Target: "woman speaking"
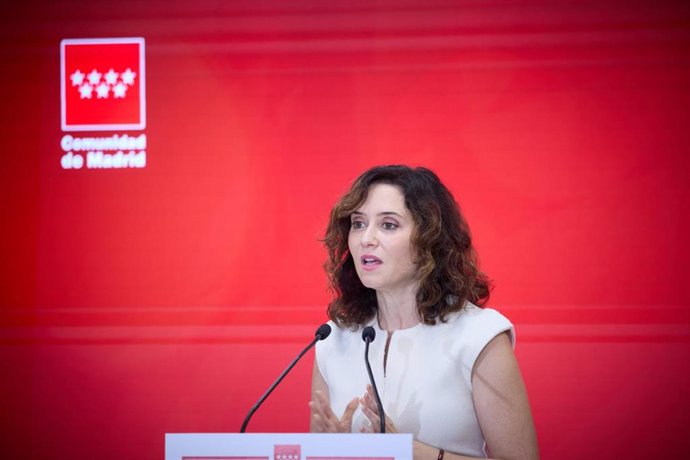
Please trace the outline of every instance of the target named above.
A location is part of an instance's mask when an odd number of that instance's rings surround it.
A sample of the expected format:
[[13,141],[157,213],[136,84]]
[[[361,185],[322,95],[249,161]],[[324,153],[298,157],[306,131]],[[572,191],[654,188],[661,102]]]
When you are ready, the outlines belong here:
[[535,430],[526,391],[513,350],[515,332],[511,323],[497,311],[483,307],[491,290],[486,276],[479,270],[468,227],[453,196],[432,170],[397,165],[376,167],[364,172],[332,209],[325,240],[329,256],[325,265],[334,296],[327,310],[333,329],[330,339],[318,343],[312,377],[311,432],[380,432],[379,411],[362,358],[362,329],[371,325],[377,334],[369,352],[371,366],[385,414],[385,432],[413,433],[415,460],[448,460],[468,458],[534,459],[539,457]]

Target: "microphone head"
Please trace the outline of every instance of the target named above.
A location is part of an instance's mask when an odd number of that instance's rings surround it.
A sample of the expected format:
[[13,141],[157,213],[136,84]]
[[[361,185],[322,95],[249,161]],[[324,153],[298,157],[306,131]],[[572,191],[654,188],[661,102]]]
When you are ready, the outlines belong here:
[[318,328],[315,334],[315,337],[319,340],[323,340],[329,336],[332,330],[331,326],[325,323],[318,327]]
[[373,342],[375,338],[376,333],[374,328],[371,326],[366,326],[363,330],[362,335],[362,339],[366,342]]

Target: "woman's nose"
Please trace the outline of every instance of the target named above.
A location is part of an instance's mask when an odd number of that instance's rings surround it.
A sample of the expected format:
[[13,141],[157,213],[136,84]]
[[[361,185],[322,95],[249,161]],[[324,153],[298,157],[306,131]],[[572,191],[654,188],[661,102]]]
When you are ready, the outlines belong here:
[[376,229],[370,226],[362,232],[360,241],[361,245],[365,247],[378,245],[378,242],[376,236]]

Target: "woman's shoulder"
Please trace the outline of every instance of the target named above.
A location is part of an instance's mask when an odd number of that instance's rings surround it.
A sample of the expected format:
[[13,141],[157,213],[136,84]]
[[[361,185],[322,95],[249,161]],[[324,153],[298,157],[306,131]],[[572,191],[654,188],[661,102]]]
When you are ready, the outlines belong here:
[[330,320],[327,324],[331,327],[331,333],[327,339],[322,341],[317,342],[317,348],[326,349],[332,349],[330,348],[341,349],[346,348],[352,344],[361,342],[361,329],[355,329],[338,326],[334,321]]
[[438,324],[444,324],[446,329],[451,333],[470,338],[485,337],[492,337],[504,331],[509,331],[512,339],[514,342],[514,330],[513,325],[508,318],[495,309],[489,308],[483,308],[468,302],[461,309],[448,315],[445,323]]
[[491,308],[482,308],[468,302],[462,309],[447,316],[447,320],[441,328],[444,341],[450,353],[463,363],[462,370],[464,382],[471,388],[471,372],[477,358],[481,352],[491,340],[504,332],[508,332],[512,343],[516,343],[513,325],[506,317],[496,310]]
[[446,318],[446,322],[450,324],[470,324],[479,322],[496,321],[510,321],[502,313],[492,308],[480,307],[470,302],[466,302],[464,306],[460,309],[447,315]]

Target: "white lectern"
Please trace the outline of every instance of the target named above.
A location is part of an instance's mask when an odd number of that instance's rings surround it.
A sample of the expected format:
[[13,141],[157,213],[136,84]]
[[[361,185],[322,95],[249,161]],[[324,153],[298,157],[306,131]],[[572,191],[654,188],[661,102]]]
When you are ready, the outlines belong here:
[[412,460],[412,434],[313,434],[307,433],[285,434],[221,434],[202,433],[198,434],[166,434],[165,443],[165,460]]

